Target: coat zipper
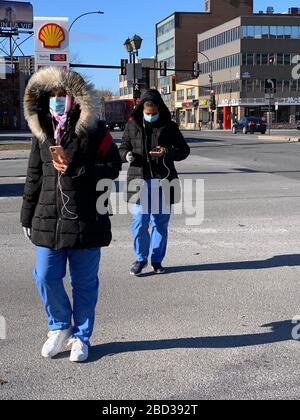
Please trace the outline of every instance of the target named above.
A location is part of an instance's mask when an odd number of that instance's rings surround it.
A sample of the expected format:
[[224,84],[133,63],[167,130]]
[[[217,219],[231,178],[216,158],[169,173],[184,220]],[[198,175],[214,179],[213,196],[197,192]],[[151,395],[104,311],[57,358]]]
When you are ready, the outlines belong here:
[[145,147],[147,158],[147,162],[149,166],[150,170],[150,174],[152,178],[153,180],[154,178],[151,162],[151,159],[149,153],[149,151],[147,145],[147,136],[145,126],[144,124],[143,129],[144,147]]
[[[59,250],[59,244],[61,225],[62,220],[61,215],[61,211],[59,208],[59,188],[58,184],[59,174],[57,171],[56,182],[56,201],[57,217],[58,217],[56,225],[55,242],[55,250]],[[61,144],[67,135],[68,133],[69,123],[69,119],[68,119],[66,127],[66,131],[63,136],[61,140]],[[53,126],[54,132],[55,130],[55,125],[53,120],[52,119]]]
[[58,250],[59,248],[59,238],[61,226],[61,218],[59,206],[59,192],[58,181],[59,173],[57,173],[57,178],[56,193],[56,201],[57,215],[58,217],[56,225],[56,229],[55,244],[55,249]]

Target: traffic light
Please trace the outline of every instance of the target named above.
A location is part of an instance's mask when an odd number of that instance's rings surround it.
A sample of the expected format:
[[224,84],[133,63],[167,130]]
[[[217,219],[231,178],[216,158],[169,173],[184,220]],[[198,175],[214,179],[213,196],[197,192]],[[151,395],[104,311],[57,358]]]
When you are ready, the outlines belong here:
[[210,107],[211,111],[215,111],[217,108],[216,99],[215,92],[213,91],[211,91],[210,100]]
[[141,98],[141,85],[139,83],[135,83],[133,87],[133,94],[134,100],[137,100]]
[[270,54],[269,57],[269,64],[272,65],[276,64],[276,61],[275,54]]
[[127,76],[127,70],[128,60],[126,59],[122,59],[121,62],[121,75],[123,76]]
[[199,62],[194,62],[193,65],[193,74],[195,78],[198,78],[200,76],[201,72],[201,67]]
[[162,77],[166,77],[167,75],[167,61],[163,61],[165,62],[161,62],[160,65],[160,76]]
[[172,92],[176,92],[177,88],[176,90],[176,83],[177,85],[176,80],[176,75],[173,75],[172,78]]

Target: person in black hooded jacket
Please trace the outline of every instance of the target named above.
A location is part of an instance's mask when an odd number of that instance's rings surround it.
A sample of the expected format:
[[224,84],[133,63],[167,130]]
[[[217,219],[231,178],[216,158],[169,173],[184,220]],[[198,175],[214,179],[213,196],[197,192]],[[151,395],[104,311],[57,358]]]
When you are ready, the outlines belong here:
[[[87,359],[90,340],[93,331],[99,284],[98,276],[101,248],[109,245],[112,238],[110,221],[108,211],[98,214],[96,205],[99,197],[96,187],[98,181],[104,179],[114,180],[118,177],[122,165],[118,149],[104,123],[99,121],[99,99],[95,90],[78,73],[61,71],[56,68],[46,68],[36,73],[29,82],[25,92],[24,103],[25,116],[33,134],[32,147],[29,162],[21,215],[21,222],[26,236],[37,248],[34,275],[37,285],[48,319],[49,330],[48,339],[42,350],[43,357],[51,358],[63,351],[67,338],[72,349],[70,361],[81,362]],[[73,296],[72,306],[63,285],[67,262],[69,261]],[[61,147],[64,153],[56,158],[50,152],[51,147]],[[75,324],[72,328],[72,317]]]
[[[178,195],[179,181],[174,162],[184,160],[190,155],[190,149],[176,123],[172,121],[170,112],[157,90],[149,90],[143,94],[140,102],[132,114],[132,120],[127,124],[124,134],[122,143],[119,149],[123,163],[130,162],[130,167],[128,172],[127,201],[133,205],[132,209],[133,213],[132,232],[134,240],[134,248],[136,261],[130,271],[131,275],[140,276],[147,265],[150,253],[152,268],[156,274],[163,274],[165,270],[162,265],[167,250],[168,234],[168,228],[171,212],[171,206],[179,200]],[[152,226],[152,235],[148,234],[150,222]],[[172,189],[167,187],[172,184]]]

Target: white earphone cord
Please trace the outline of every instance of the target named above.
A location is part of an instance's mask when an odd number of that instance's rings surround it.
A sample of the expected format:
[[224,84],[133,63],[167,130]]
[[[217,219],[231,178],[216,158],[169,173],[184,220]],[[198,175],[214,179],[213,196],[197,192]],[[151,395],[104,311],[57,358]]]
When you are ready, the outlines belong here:
[[[59,174],[58,181],[58,185],[61,195],[61,197],[63,205],[61,213],[62,217],[64,217],[69,220],[76,220],[80,217],[77,214],[69,210],[67,207],[70,201],[70,197],[66,194],[63,191],[61,183],[62,174]],[[68,214],[72,216],[74,217],[67,217]],[[66,202],[65,200],[66,197]]]
[[168,173],[166,177],[161,180],[162,181],[164,181],[168,179],[171,173],[170,169],[166,164],[165,159],[165,155],[163,158],[163,164],[166,169],[167,169]]

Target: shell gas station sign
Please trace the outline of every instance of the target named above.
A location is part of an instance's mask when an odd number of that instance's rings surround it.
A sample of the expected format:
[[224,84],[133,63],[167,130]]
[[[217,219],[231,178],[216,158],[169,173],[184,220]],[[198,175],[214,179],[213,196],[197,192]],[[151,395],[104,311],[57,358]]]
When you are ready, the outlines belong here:
[[36,72],[42,68],[52,66],[59,67],[63,70],[69,70],[69,35],[68,31],[69,27],[69,18],[57,18],[37,17],[34,18],[35,42],[35,54]]

